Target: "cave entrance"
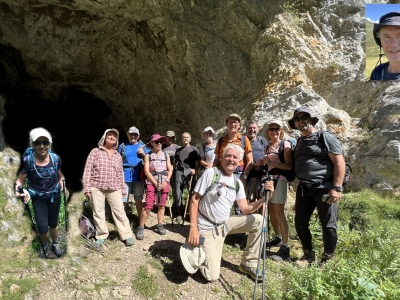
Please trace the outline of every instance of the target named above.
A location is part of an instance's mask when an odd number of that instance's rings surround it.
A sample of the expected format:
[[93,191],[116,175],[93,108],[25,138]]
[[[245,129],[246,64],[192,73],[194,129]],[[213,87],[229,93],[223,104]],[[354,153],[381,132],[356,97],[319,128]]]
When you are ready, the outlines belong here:
[[75,192],[82,189],[81,179],[86,159],[91,149],[96,146],[106,128],[115,127],[106,123],[112,111],[110,107],[102,100],[79,87],[71,86],[62,91],[57,101],[50,101],[42,98],[40,92],[21,89],[14,89],[14,93],[5,95],[5,117],[2,124],[4,136],[7,145],[22,154],[28,145],[29,134],[30,130],[36,127],[43,127],[49,131],[53,138],[53,151],[61,156],[62,164],[62,171],[66,178],[69,189]]

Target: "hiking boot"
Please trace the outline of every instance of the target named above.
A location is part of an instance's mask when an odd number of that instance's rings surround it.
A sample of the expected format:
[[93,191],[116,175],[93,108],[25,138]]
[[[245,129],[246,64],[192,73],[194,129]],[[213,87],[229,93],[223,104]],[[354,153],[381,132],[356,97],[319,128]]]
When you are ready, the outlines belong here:
[[303,255],[300,259],[300,260],[295,263],[302,267],[310,266],[311,264],[315,262],[315,252],[312,250],[304,250],[304,254]]
[[266,247],[282,246],[281,245],[282,239],[276,236],[269,242],[266,242]]
[[137,228],[136,235],[136,239],[139,240],[143,240],[144,238],[144,226],[138,226]]
[[51,248],[53,252],[57,257],[61,257],[63,253],[62,249],[60,247],[58,242],[54,242],[53,241],[52,246]]
[[176,219],[177,222],[182,222],[183,221],[182,216],[177,216]]
[[94,243],[95,246],[98,247],[99,247],[105,243],[105,239],[97,239]]
[[163,224],[157,224],[157,232],[161,235],[166,235],[166,231],[163,227]]
[[322,267],[324,267],[328,261],[332,259],[333,257],[334,256],[326,253],[323,253],[322,257],[319,264]]
[[271,256],[271,259],[275,261],[282,261],[286,260],[290,258],[290,248],[287,246],[281,245],[277,253],[276,254]]
[[261,272],[257,274],[256,273],[257,268],[255,267],[248,267],[242,264],[240,264],[239,267],[239,271],[245,274],[251,275],[249,276],[252,277],[253,280],[256,280],[257,277],[257,281],[262,281],[263,277],[262,273]]
[[128,237],[125,241],[125,245],[128,247],[133,246],[134,244],[134,240],[131,236],[129,239]]
[[47,243],[43,245],[39,255],[41,257],[48,258],[52,258],[53,254],[52,256],[51,250],[48,244],[49,243]]

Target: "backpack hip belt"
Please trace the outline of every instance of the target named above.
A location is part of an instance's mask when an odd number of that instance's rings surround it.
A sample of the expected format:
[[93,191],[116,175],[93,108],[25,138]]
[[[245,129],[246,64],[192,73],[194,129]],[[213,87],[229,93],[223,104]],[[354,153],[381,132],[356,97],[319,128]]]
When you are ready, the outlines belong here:
[[45,192],[41,191],[37,191],[29,187],[28,186],[28,191],[30,195],[32,198],[35,197],[39,196],[40,197],[47,197],[51,195],[51,201],[53,204],[54,194],[59,193],[60,189],[60,185],[58,183],[56,187],[56,188],[53,189],[49,191]]
[[[201,212],[199,208],[198,212],[206,221],[213,225],[217,235],[219,235],[218,227],[222,225],[224,225],[224,229],[227,229],[226,230],[226,232],[228,232],[228,228],[225,221],[221,223],[216,223],[212,221]],[[226,235],[224,230],[223,231],[223,238]]]
[[168,171],[164,170],[165,171],[158,171],[160,172],[154,171],[150,172],[153,176],[162,175],[163,175],[167,176],[168,175]]

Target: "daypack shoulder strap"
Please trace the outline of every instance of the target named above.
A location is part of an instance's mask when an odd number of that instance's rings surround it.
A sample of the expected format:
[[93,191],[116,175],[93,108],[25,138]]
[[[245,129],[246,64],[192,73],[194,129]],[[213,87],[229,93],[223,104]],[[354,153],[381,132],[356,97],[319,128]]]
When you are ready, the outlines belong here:
[[124,156],[125,145],[123,142],[121,145],[121,151],[119,153],[122,155],[120,156]]
[[[214,173],[211,183],[207,189],[206,190],[203,196],[209,192],[219,183],[221,176],[221,172],[218,167],[213,167]],[[226,185],[229,189],[234,189],[238,194],[239,188],[239,179],[234,175],[233,175],[234,177],[235,187],[233,187]]]
[[245,149],[245,140],[247,137],[246,136],[242,134],[241,137],[241,141],[242,149]]

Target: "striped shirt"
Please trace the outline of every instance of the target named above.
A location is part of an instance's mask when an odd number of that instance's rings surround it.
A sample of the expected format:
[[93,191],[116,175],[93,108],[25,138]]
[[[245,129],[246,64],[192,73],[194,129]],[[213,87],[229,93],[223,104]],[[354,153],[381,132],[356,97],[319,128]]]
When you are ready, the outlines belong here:
[[114,190],[122,190],[122,193],[125,194],[125,188],[122,159],[121,156],[116,150],[110,157],[106,149],[102,147],[92,149],[87,159],[85,166],[83,177],[84,193],[91,192],[91,188],[93,187],[105,190],[109,189]]

